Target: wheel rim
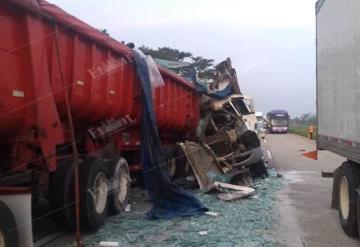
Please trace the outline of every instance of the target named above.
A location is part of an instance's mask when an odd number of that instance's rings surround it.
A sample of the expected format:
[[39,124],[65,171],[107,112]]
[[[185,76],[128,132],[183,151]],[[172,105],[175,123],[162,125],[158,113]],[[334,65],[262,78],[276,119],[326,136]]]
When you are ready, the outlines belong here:
[[349,215],[349,202],[350,204],[349,197],[349,191],[348,182],[345,176],[344,175],[341,179],[340,184],[340,191],[339,195],[340,203],[340,212],[343,219],[347,220]]
[[101,214],[104,210],[106,206],[107,201],[108,189],[108,185],[106,176],[103,172],[99,172],[96,177],[94,183],[94,195],[93,200],[94,198],[94,203],[95,209],[98,214]]
[[118,173],[117,180],[118,181],[117,186],[118,187],[117,190],[118,191],[117,195],[117,199],[120,203],[121,204],[125,201],[127,197],[128,191],[129,178],[126,170],[124,169],[120,169],[120,172]]
[[0,230],[0,247],[5,247],[6,245],[5,240],[5,236],[2,230]]

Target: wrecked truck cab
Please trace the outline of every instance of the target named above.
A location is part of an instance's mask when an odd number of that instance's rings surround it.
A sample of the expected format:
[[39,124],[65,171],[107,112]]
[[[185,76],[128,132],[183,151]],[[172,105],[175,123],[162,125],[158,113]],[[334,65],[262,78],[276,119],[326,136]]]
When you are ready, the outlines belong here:
[[244,120],[243,116],[252,113],[248,106],[244,103],[242,95],[236,94],[237,95],[232,95],[223,100],[216,100],[212,99],[208,110],[203,113],[197,129],[197,136],[200,142],[206,144],[215,153],[217,161],[233,168],[238,168],[245,167],[262,162],[262,153],[261,144],[255,132],[248,129]]
[[245,115],[251,114],[252,112],[248,105],[246,104],[244,100],[244,96],[240,94],[233,94],[226,98],[227,99],[219,100],[211,99],[210,106],[211,110],[215,112],[230,110],[228,111],[234,114],[234,113],[240,118],[241,118]]
[[233,108],[238,117],[242,119],[249,131],[250,130],[256,132],[257,130],[257,120],[254,105],[253,97],[249,95],[234,94],[223,100],[214,102],[213,102],[211,106],[213,110],[217,111],[222,109],[226,110],[228,107]]

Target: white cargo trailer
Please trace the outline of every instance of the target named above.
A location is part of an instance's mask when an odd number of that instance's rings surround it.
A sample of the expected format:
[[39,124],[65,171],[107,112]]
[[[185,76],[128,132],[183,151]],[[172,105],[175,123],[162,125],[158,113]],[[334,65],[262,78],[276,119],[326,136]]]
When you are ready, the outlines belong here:
[[316,3],[317,29],[317,103],[318,125],[318,149],[325,149],[340,155],[348,159],[334,172],[332,207],[338,209],[341,224],[345,232],[352,237],[358,235],[360,224],[360,201],[357,191],[359,187],[360,167],[360,0],[320,0]]

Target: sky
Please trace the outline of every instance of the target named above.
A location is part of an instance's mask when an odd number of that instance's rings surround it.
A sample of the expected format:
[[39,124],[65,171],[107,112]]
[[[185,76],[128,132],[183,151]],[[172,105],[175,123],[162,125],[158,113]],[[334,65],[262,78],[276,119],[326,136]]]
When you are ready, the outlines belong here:
[[265,113],[274,109],[284,109],[289,111],[292,118],[308,112],[315,112],[316,95],[315,43],[315,0],[221,0],[154,0],[150,1],[142,0],[102,0],[48,0],[73,15],[93,26],[100,29],[106,29],[112,37],[121,41],[132,42],[138,47],[144,45],[153,48],[165,46],[191,52],[195,55],[214,59],[218,63],[230,57],[238,76],[240,88],[243,94],[253,95],[256,109]]

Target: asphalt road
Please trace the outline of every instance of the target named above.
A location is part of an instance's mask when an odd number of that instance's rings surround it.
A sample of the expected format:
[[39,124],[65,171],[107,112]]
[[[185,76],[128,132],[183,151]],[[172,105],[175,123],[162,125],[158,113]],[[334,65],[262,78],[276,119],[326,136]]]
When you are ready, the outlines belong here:
[[345,246],[360,246],[360,241],[349,237],[344,233],[340,225],[338,217],[338,211],[330,209],[332,188],[332,178],[322,178],[321,171],[332,171],[338,167],[344,160],[343,158],[326,151],[319,152],[319,157],[318,161],[311,160],[301,155],[303,152],[315,150],[315,142],[299,136],[291,134],[283,135],[270,134],[266,136],[265,147],[271,166],[275,166],[279,173],[283,175],[287,180],[287,182],[282,190],[278,194],[279,204],[278,211],[280,218],[280,222],[274,228],[274,234],[281,246],[312,246],[316,247]]

